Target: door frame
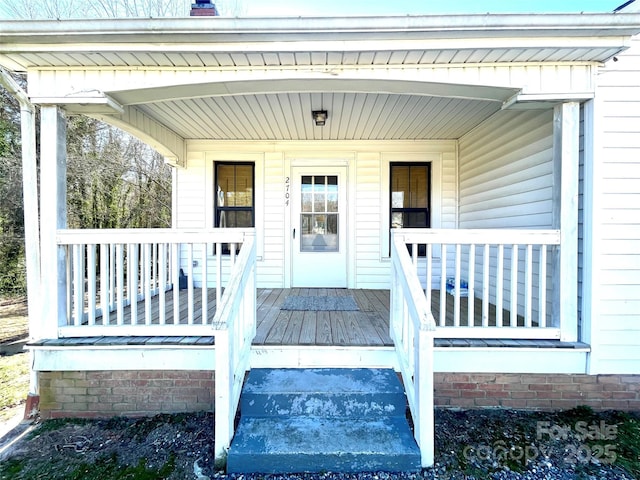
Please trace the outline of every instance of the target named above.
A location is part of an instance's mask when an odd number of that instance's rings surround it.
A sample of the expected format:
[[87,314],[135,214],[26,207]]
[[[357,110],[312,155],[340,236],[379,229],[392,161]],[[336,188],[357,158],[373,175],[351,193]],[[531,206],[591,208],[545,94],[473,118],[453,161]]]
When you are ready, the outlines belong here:
[[[290,237],[291,245],[291,281],[292,287],[305,288],[347,288],[348,282],[349,247],[348,202],[348,169],[345,165],[333,166],[304,165],[291,167],[291,189],[292,193],[290,209],[291,221]],[[321,252],[310,250],[302,251],[301,244],[303,236],[300,221],[303,213],[301,209],[302,193],[302,185],[301,180],[305,177],[319,177],[324,178],[337,177],[338,208],[337,238],[338,242],[336,251]]]
[[355,288],[355,261],[353,248],[355,240],[355,228],[354,224],[355,210],[351,200],[355,198],[355,187],[353,183],[355,163],[351,152],[327,152],[321,155],[298,152],[294,155],[286,155],[285,160],[283,181],[284,185],[285,206],[284,239],[284,283],[283,288],[292,288],[293,274],[293,252],[292,229],[294,225],[298,220],[293,218],[293,207],[290,203],[293,199],[292,182],[295,169],[299,167],[308,167],[322,169],[334,167],[341,167],[346,168],[346,183],[345,187],[346,201],[345,209],[347,230],[345,239],[347,250],[346,255],[347,283],[346,288]]

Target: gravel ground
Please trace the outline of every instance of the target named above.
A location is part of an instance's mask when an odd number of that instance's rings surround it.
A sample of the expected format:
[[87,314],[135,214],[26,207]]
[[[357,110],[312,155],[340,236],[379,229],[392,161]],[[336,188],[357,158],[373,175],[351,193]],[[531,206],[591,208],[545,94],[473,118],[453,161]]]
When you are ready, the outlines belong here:
[[[91,472],[91,466],[105,459],[116,460],[118,465],[139,465],[141,460],[150,471],[171,463],[171,471],[143,478],[164,478],[170,480],[205,479],[232,480],[342,480],[433,479],[456,480],[488,479],[499,480],[638,480],[629,471],[640,472],[640,456],[631,468],[623,460],[632,455],[640,455],[637,447],[640,443],[640,417],[631,417],[615,412],[596,414],[587,410],[562,414],[487,410],[457,411],[439,409],[436,413],[436,465],[417,473],[391,474],[387,473],[270,475],[225,475],[213,469],[213,415],[208,413],[158,416],[149,418],[72,422],[60,421],[46,422],[0,457],[0,479],[141,478],[136,476],[110,476]],[[633,431],[622,430],[622,422],[630,422]]]

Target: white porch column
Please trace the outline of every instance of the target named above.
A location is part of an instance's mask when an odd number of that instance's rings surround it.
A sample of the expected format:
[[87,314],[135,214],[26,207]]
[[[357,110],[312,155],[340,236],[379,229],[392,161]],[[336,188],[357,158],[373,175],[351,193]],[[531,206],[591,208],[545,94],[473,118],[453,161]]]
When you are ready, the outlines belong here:
[[554,149],[553,228],[560,230],[560,252],[554,258],[553,313],[560,323],[562,341],[577,341],[578,337],[578,210],[579,168],[579,143],[580,105],[576,102],[568,102],[554,107]]
[[[36,126],[35,107],[30,101],[27,94],[17,83],[6,70],[0,67],[0,84],[20,103],[21,117],[21,137],[23,204],[26,268],[29,328],[29,336],[33,339],[38,336],[41,323],[40,264],[40,240],[38,194],[38,182],[36,148]],[[37,373],[32,369],[30,373],[30,380],[29,391],[25,413],[29,416],[31,399],[39,394],[39,386]],[[34,353],[30,352],[32,360]]]
[[66,120],[61,110],[56,106],[41,106],[41,241],[42,256],[41,260],[42,296],[43,313],[40,334],[41,338],[57,338],[59,325],[65,321],[67,312],[66,301],[66,265],[65,256],[56,243],[56,230],[67,227],[66,188]]

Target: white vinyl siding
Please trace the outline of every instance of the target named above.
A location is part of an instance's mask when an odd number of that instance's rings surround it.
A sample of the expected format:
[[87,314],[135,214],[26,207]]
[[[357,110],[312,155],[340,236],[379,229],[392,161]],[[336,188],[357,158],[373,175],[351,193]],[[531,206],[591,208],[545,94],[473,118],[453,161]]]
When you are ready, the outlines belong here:
[[[503,111],[497,114],[460,139],[459,146],[459,228],[510,229],[552,229],[553,175],[553,110],[543,110]],[[497,250],[491,249],[490,294],[491,301],[495,302]],[[518,277],[518,314],[524,314],[524,275]],[[504,298],[510,298],[510,272],[506,271],[502,293]],[[510,265],[512,255],[511,246],[504,249],[504,265]],[[476,256],[476,279],[481,278],[482,264],[479,256]],[[519,248],[520,271],[524,271],[524,250]],[[538,252],[534,251],[533,271],[538,272]],[[552,311],[550,299],[547,303],[547,322],[551,319]],[[551,275],[551,263],[546,270]],[[534,306],[538,295],[534,292]],[[552,297],[547,291],[547,299]],[[538,281],[535,273],[534,282]],[[548,263],[552,256],[548,255]]]
[[[173,194],[177,203],[178,211],[174,212],[174,227],[182,229],[213,227],[213,224],[207,224],[206,203],[202,201],[205,196],[206,184],[206,177],[204,174],[200,175],[185,175],[186,170],[178,169],[175,178],[175,183],[173,187]],[[204,152],[198,151],[190,151],[188,157],[189,171],[205,171],[205,159]]]
[[[201,228],[213,226],[213,160],[256,161],[256,222],[258,245],[258,286],[262,288],[285,287],[289,281],[290,207],[286,206],[286,179],[290,176],[292,163],[312,165],[328,161],[346,162],[349,168],[348,213],[349,270],[350,288],[389,288],[389,163],[398,161],[432,162],[432,225],[439,228],[456,228],[457,191],[456,141],[396,142],[251,142],[224,143],[199,141],[189,141],[187,169],[177,169],[175,194],[176,210],[176,228]],[[210,256],[209,263],[213,272],[214,257]],[[196,278],[200,271],[197,267],[194,271]]]
[[[580,109],[579,146],[579,172],[578,215],[578,316],[579,328],[582,335],[584,337],[583,312],[584,288],[584,278],[585,270],[584,266],[585,252],[585,153],[585,148],[592,148],[585,144],[585,109],[582,105]],[[586,341],[586,337],[580,339]]]
[[459,140],[460,185],[460,228],[552,228],[552,172],[553,139],[552,110],[540,111],[501,111]]
[[630,49],[617,56],[617,61],[610,61],[602,68],[598,78],[599,85],[596,93],[595,120],[599,129],[595,138],[597,148],[596,152],[597,184],[594,195],[594,242],[599,247],[594,249],[596,269],[593,275],[593,288],[599,300],[592,321],[596,346],[592,366],[594,373],[622,373],[637,374],[640,370],[640,36],[633,39]]
[[355,266],[356,277],[361,288],[388,288],[389,282],[389,271],[386,265],[381,265],[381,258],[385,255],[381,251],[381,232],[385,223],[380,213],[383,209],[383,202],[381,188],[382,169],[381,156],[379,152],[360,153],[356,160],[356,171],[357,177],[355,199],[355,239],[356,247],[353,253],[356,257]]
[[[263,226],[262,233],[258,232],[258,238],[262,238],[260,246],[263,250],[257,269],[258,284],[261,288],[268,287],[282,287],[285,274],[285,250],[284,252],[286,226],[285,221],[285,203],[284,199],[285,189],[284,181],[287,175],[285,171],[282,153],[277,152],[265,154],[264,173],[264,185],[260,187],[265,192],[262,200],[264,207],[264,217],[261,221]],[[256,216],[256,225],[258,225],[258,217]]]

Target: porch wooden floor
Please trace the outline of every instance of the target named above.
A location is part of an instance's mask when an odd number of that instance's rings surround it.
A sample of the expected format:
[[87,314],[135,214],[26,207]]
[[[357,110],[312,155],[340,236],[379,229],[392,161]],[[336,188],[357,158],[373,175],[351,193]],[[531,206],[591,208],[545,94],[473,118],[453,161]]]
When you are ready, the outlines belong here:
[[[253,343],[257,345],[328,345],[351,346],[391,346],[392,342],[389,336],[389,291],[383,290],[317,289],[259,289],[257,296],[257,333]],[[301,311],[281,310],[281,306],[288,296],[349,296],[353,297],[358,307],[358,311]],[[193,324],[202,324],[202,290],[196,287],[193,291]],[[180,290],[179,295],[178,324],[188,324],[188,290]],[[165,324],[174,324],[174,301],[173,292],[165,292]],[[207,316],[210,322],[216,311],[215,289],[210,289],[207,302]],[[159,324],[159,296],[153,296],[151,303],[151,324]],[[145,323],[145,302],[141,301],[136,305],[137,323]],[[130,325],[132,321],[131,305],[123,308],[123,325]],[[109,324],[113,325],[117,324],[117,312],[113,311],[109,315]],[[99,316],[96,320],[97,325],[103,325],[103,319]]]
[[[327,345],[350,346],[393,346],[392,340],[389,336],[389,314],[390,294],[389,290],[307,289],[264,289],[258,291],[258,302],[257,334],[253,343],[257,345]],[[343,296],[352,295],[360,311],[285,311],[280,308],[287,296]],[[454,296],[447,294],[445,325],[450,326],[454,325]],[[474,326],[482,327],[482,299],[474,298]],[[440,308],[440,292],[435,289],[432,293],[432,312],[437,324],[439,320]],[[468,317],[468,298],[460,298],[460,325],[466,325]],[[496,326],[496,305],[489,304],[489,326]],[[510,312],[503,309],[503,326],[509,325]],[[524,326],[524,319],[518,315],[517,322],[519,326]]]
[[[257,345],[325,345],[348,346],[393,346],[389,335],[389,290],[360,290],[315,288],[301,289],[277,289],[259,289],[257,296],[257,333],[253,343]],[[358,311],[311,311],[281,310],[281,306],[288,296],[349,296],[353,297],[358,307]],[[202,300],[201,289],[193,289],[193,324],[202,324]],[[188,324],[188,290],[180,290],[179,324]],[[174,324],[173,293],[168,291],[165,296],[165,323]],[[214,317],[216,308],[215,289],[210,289],[207,308],[209,322]],[[159,303],[158,296],[154,296],[151,303],[151,324],[159,324]],[[437,324],[440,310],[439,291],[432,291],[432,311]],[[482,301],[475,298],[474,307],[474,322],[476,326],[481,326]],[[447,294],[447,306],[446,325],[453,325],[453,308],[454,298]],[[468,302],[466,298],[461,298],[461,324],[465,326],[468,316]],[[138,324],[145,322],[145,301],[137,303]],[[126,306],[123,313],[123,324],[131,325],[131,306]],[[495,305],[490,305],[489,318],[494,320],[489,322],[490,327],[495,325]],[[109,324],[116,324],[116,311],[110,313]],[[509,320],[509,312],[505,310],[503,314],[503,321],[506,326]],[[522,318],[518,316],[518,324],[522,326]],[[98,318],[95,324],[102,324],[102,319]]]
[[[389,336],[389,291],[381,290],[313,289],[261,289],[258,293],[257,309],[258,307],[257,334],[253,343],[259,345],[326,345],[349,346],[391,346],[392,342]],[[281,310],[281,306],[288,296],[346,296],[351,294],[358,306],[359,311],[295,311]]]

